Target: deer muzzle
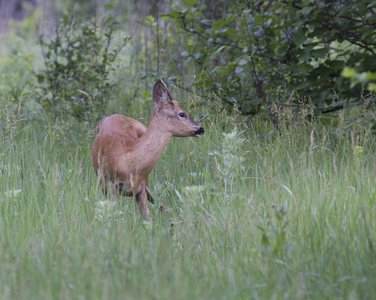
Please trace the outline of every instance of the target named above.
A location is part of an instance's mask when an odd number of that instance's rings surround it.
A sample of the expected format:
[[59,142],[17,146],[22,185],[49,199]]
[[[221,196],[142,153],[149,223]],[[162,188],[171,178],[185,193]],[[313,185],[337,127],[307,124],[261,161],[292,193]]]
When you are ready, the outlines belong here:
[[204,133],[204,129],[201,127],[199,127],[199,129],[195,131],[195,136],[199,137],[203,135]]

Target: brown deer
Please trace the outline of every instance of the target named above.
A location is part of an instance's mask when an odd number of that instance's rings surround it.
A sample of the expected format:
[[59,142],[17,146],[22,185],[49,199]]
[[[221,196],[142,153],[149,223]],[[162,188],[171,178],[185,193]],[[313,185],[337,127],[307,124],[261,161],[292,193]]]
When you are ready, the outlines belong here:
[[104,193],[108,192],[110,188],[115,199],[118,194],[135,197],[144,219],[151,222],[147,200],[155,203],[148,191],[148,176],[160,158],[167,144],[173,136],[178,137],[200,136],[204,134],[204,129],[191,119],[178,103],[172,97],[163,80],[159,80],[154,86],[152,97],[155,105],[153,114],[148,127],[138,121],[120,114],[115,114],[104,118],[100,123],[97,135],[92,148],[91,156],[94,169],[96,174],[104,185]]

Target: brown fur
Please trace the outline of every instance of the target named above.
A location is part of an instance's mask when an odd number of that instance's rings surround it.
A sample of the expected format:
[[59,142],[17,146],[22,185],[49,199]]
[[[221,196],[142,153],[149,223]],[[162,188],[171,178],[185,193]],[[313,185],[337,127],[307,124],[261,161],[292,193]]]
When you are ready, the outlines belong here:
[[[153,98],[155,105],[154,112],[148,127],[136,120],[122,115],[116,114],[104,118],[100,123],[97,136],[93,145],[91,154],[93,167],[97,175],[104,184],[105,192],[112,188],[112,195],[121,194],[135,197],[143,216],[145,220],[151,221],[147,204],[147,200],[154,202],[151,196],[147,190],[148,184],[148,176],[158,161],[162,154],[165,147],[172,136],[178,136],[182,137],[199,135],[203,134],[203,129],[189,117],[181,107],[177,101],[173,100],[171,95],[163,81],[161,80],[155,84],[153,91]],[[186,114],[184,118],[178,115],[182,113]],[[111,187],[107,186],[110,182]]]

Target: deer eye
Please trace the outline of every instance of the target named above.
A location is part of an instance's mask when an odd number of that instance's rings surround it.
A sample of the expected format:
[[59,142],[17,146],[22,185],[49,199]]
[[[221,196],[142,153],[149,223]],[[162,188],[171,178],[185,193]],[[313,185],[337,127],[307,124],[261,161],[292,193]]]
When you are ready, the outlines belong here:
[[179,112],[179,117],[186,118],[186,115],[185,114],[181,112],[180,114]]

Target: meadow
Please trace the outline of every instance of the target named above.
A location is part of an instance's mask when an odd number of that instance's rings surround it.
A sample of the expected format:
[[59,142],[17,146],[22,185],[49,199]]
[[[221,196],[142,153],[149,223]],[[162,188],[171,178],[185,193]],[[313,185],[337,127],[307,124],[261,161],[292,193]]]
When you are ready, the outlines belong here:
[[[144,222],[134,199],[123,197],[112,203],[103,195],[91,164],[90,151],[96,132],[96,123],[54,118],[35,108],[32,85],[24,89],[22,83],[33,75],[24,69],[35,67],[35,57],[19,52],[3,56],[1,65],[0,156],[0,299],[376,299],[376,272],[375,229],[376,173],[375,140],[366,118],[353,119],[352,113],[344,110],[336,113],[329,126],[323,126],[323,120],[305,117],[306,106],[301,108],[299,118],[287,111],[278,131],[265,118],[240,116],[236,111],[231,113],[222,108],[199,107],[195,105],[195,95],[179,96],[175,88],[174,93],[190,115],[206,129],[202,138],[172,139],[150,177],[150,191],[157,202],[150,206],[153,225]],[[134,109],[132,111],[112,110],[139,119],[147,125],[152,110]],[[157,209],[162,201],[172,209],[173,228],[169,214]],[[367,114],[359,109],[357,115]]]
[[[374,137],[369,133],[343,138],[321,129],[307,130],[304,125],[283,129],[280,137],[263,138],[256,129],[222,111],[202,123],[206,130],[203,138],[171,140],[151,177],[151,191],[158,203],[151,206],[153,225],[144,222],[132,198],[122,198],[115,204],[102,195],[90,161],[90,150],[96,126],[74,127],[57,123],[43,124],[33,121],[21,121],[14,125],[13,132],[6,132],[8,120],[3,116],[0,161],[0,232],[0,298],[5,299],[167,299],[217,298],[222,299],[317,299],[322,298],[371,299],[375,297],[375,172]],[[171,229],[169,216],[157,209],[160,201],[171,207],[174,225]]]

